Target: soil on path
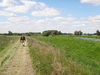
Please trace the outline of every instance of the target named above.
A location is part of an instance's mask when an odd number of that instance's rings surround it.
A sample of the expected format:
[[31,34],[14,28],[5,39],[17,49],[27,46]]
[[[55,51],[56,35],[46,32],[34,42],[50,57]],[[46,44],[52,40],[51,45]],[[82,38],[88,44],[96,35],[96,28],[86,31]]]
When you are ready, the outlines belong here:
[[5,65],[4,65],[2,70],[0,71],[2,71],[0,75],[35,75],[32,67],[32,63],[30,58],[29,51],[27,44],[27,43],[26,41],[26,46],[22,46],[22,43],[21,45],[19,41],[18,44],[19,45],[17,49],[16,49],[14,53],[9,60],[8,59]]

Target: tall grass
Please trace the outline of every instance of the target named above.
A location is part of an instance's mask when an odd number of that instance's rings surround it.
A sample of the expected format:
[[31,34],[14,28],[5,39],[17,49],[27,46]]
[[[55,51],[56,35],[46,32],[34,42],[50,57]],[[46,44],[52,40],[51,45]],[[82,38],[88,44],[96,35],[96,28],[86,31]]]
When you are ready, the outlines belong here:
[[[31,58],[33,63],[33,67],[36,72],[36,75],[87,75],[91,74],[90,72],[86,71],[85,70],[81,65],[76,63],[76,62],[71,61],[71,60],[66,58],[64,54],[63,56],[63,53],[59,51],[60,50],[55,47],[57,46],[54,46],[54,47],[42,42],[32,38],[28,38],[28,44],[30,51]],[[43,39],[47,40],[47,38],[43,37],[40,38]]]
[[[18,37],[6,36],[0,36],[0,70],[2,66],[3,68],[3,63],[4,65],[5,61],[7,61],[12,54],[12,52],[14,52],[16,47],[12,45],[18,40]],[[13,49],[12,50],[12,48],[13,48]]]
[[63,53],[65,57],[71,60],[77,62],[75,63],[81,64],[84,68],[89,70],[89,72],[93,74],[98,75],[100,74],[100,42],[96,42],[84,40],[72,38],[72,36],[55,36],[51,37],[53,36],[48,37],[44,37],[40,36],[42,37],[34,37],[37,39],[45,42],[54,47],[59,49],[61,53]]
[[2,36],[0,36],[0,52],[5,49],[5,47],[9,46],[8,45],[13,43],[16,38],[14,37]]

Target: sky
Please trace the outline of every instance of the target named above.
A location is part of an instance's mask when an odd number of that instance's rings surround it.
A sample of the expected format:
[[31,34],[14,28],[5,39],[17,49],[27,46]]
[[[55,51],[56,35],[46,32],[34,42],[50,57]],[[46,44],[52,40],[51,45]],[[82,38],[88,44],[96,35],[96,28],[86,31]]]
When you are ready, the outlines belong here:
[[100,0],[0,0],[0,33],[8,33],[6,32],[11,31],[15,33],[32,32],[42,32],[46,30],[56,30],[60,31],[64,33],[74,33],[74,31],[79,30],[80,30],[84,33],[94,33],[97,31],[95,30],[100,30]]

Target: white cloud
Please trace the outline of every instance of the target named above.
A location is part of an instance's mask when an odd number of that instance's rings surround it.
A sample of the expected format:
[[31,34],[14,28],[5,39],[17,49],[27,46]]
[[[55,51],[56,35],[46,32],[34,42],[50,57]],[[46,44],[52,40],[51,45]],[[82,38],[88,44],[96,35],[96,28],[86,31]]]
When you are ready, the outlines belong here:
[[7,22],[0,22],[0,33],[6,33],[10,30],[13,25],[12,23],[5,21]]
[[84,24],[80,24],[82,25],[73,25],[76,27],[85,27],[87,25]]
[[[29,32],[33,31],[31,32],[38,31],[36,32],[40,31],[41,32],[45,30],[45,29],[48,30],[53,29],[57,30],[61,30],[63,32],[74,32],[76,30],[82,30],[84,32],[88,32],[90,30],[92,32],[93,32],[100,27],[100,15],[87,17],[83,17],[79,18],[75,17],[71,17],[74,15],[70,14],[66,15],[66,17],[60,17],[61,15],[60,16],[60,11],[55,8],[52,8],[48,6],[44,3],[40,2],[36,2],[35,0],[2,0],[2,2],[0,4],[3,8],[0,8],[3,10],[0,10],[0,15],[1,17],[6,16],[8,17],[0,18],[0,21],[5,21],[5,22],[0,22],[0,32],[8,32],[10,30],[13,32]],[[98,0],[95,0],[95,2],[92,1],[94,0],[81,0],[82,3],[91,3],[97,5],[98,5],[100,2],[98,2],[97,1]],[[22,16],[25,15],[29,15],[29,13],[26,12],[31,12],[31,15],[37,17],[39,17],[39,18],[30,17],[26,16]],[[26,13],[28,14],[18,14],[16,15],[15,13]],[[40,17],[43,17],[45,18],[40,19]],[[16,1],[20,2],[17,4],[16,4],[17,2]],[[6,21],[8,18],[8,22],[6,22]],[[96,2],[99,3],[97,4],[96,3]],[[13,11],[14,13],[12,13]],[[4,20],[5,18],[6,20]]]
[[37,4],[33,7],[36,9],[44,9],[48,7],[47,5],[41,2],[37,2]]
[[17,16],[15,17],[9,17],[8,20],[14,22],[12,21],[19,22],[25,22],[30,21],[29,17],[25,16],[18,16],[20,17]]
[[0,16],[6,16],[11,17],[12,16],[16,16],[16,14],[9,12],[0,10]]
[[74,16],[72,14],[68,14],[67,16]]
[[90,3],[94,5],[100,5],[100,0],[81,0],[81,3]]
[[36,3],[37,2],[29,1],[23,1],[25,0],[21,1],[24,5],[18,5],[6,8],[5,9],[5,10],[17,13],[27,13],[29,9],[31,9]]
[[31,14],[32,16],[41,17],[49,17],[61,15],[59,14],[61,13],[57,10],[53,8],[45,8],[45,9],[37,11],[33,11]]
[[34,1],[30,1],[22,0],[21,2],[27,7],[31,7],[37,4],[38,3]]
[[2,7],[13,6],[15,6],[13,5],[17,3],[17,1],[15,0],[2,0],[2,2],[0,2],[0,6]]
[[17,6],[5,8],[5,10],[17,13],[24,13],[28,12],[28,9],[30,8],[27,8],[23,5],[19,5],[21,6]]
[[88,17],[82,17],[79,19],[84,20],[88,19],[86,18]]
[[19,0],[24,4],[25,4],[26,7],[32,7],[34,9],[43,9],[49,7],[47,5],[41,2],[32,1],[24,0]]
[[44,19],[44,21],[48,21],[53,22],[51,21],[56,22],[67,22],[77,20],[77,18],[71,17],[56,17],[52,18],[48,18]]
[[96,15],[98,16],[92,16],[88,17],[88,19],[93,21],[94,20],[99,20],[100,22],[100,15]]
[[0,26],[3,25],[7,25],[11,23],[9,22],[0,22]]
[[[22,27],[24,31],[33,31],[31,30],[36,31],[40,31],[41,32],[45,30],[45,29],[48,30],[52,29],[61,30],[63,32],[67,32],[66,29],[70,32],[70,31],[73,32],[76,30],[82,30],[84,32],[88,32],[88,29],[92,29],[91,32],[97,31],[96,30],[98,27],[100,23],[100,22],[93,22],[92,20],[88,19],[90,17],[87,17],[87,20],[85,21],[78,21],[77,18],[72,18],[74,17],[69,18],[61,17],[56,17],[51,19],[51,18],[46,19],[34,20],[30,20],[27,16],[23,16],[21,17],[9,17],[9,19],[11,22],[15,22],[17,24],[15,26],[17,29],[14,30],[19,31],[17,30],[18,28],[21,32],[22,30],[21,29]],[[94,27],[94,31],[93,29]],[[73,21],[74,20],[76,21]]]
[[68,17],[69,18],[61,17],[56,17],[50,20],[57,21],[72,21],[77,19],[78,18]]
[[30,1],[26,0],[21,0],[19,1],[24,4],[20,5],[12,6],[11,7],[5,8],[5,10],[17,13],[27,13],[30,9],[35,10],[39,10],[49,7],[47,5],[41,2]]
[[53,21],[54,17],[51,22],[51,19],[45,19],[35,20],[31,20],[26,16],[19,17],[17,16],[15,17],[9,17],[10,22],[2,23],[4,22],[0,23],[0,27],[2,24],[2,28],[1,26],[0,29],[3,28],[5,28],[1,30],[3,30],[8,29],[5,31],[11,30],[13,32],[36,32],[34,31],[39,32],[37,31],[41,32],[45,30],[46,29],[47,30],[51,30],[49,29],[53,30],[51,29],[59,30],[63,32],[74,32],[76,30],[80,30],[84,32],[88,32],[89,28],[91,33],[92,32],[96,31],[96,29],[98,29],[100,22],[98,23],[90,21],[92,20],[86,21],[77,21],[79,20],[72,21],[58,20],[60,19],[56,20],[54,20]]
[[77,26],[75,27],[79,26],[82,27],[80,26],[85,26],[89,24],[91,22],[85,21],[76,21],[72,22],[61,22],[60,25],[66,25],[64,26],[68,25],[73,26]]
[[25,0],[20,0],[20,2],[24,4],[20,5],[17,5],[8,7],[4,9],[4,10],[16,13],[26,13],[30,11],[31,10],[32,11],[31,15],[33,16],[40,17],[47,17],[56,16],[60,15],[60,13],[57,9],[53,8],[50,8],[45,4],[41,2],[31,1]]

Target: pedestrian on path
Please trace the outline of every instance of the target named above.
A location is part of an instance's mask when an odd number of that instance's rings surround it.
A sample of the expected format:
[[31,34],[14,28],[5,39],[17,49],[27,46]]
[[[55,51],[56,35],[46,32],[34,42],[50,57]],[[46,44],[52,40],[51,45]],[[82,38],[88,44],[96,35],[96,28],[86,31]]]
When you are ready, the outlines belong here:
[[22,35],[20,39],[20,43],[21,42],[24,47],[25,45],[25,43],[26,39],[24,35]]

